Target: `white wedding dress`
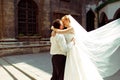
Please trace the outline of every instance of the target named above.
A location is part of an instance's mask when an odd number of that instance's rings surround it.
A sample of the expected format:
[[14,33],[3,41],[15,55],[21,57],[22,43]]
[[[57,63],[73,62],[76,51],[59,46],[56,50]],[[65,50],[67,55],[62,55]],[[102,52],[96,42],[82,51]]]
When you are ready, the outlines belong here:
[[84,29],[83,28],[70,14],[69,16],[71,23],[71,25],[73,28],[75,32],[75,34],[65,34],[65,38],[66,38],[68,44],[70,43],[72,38],[74,37],[75,39],[75,45],[71,46],[71,48],[69,52],[67,54],[67,58],[66,62],[65,71],[64,80],[103,80],[104,77],[107,77],[112,75],[117,72],[120,68],[120,62],[119,64],[120,58],[120,47],[119,49],[120,43],[120,19],[114,21],[108,24],[90,32],[88,32]]

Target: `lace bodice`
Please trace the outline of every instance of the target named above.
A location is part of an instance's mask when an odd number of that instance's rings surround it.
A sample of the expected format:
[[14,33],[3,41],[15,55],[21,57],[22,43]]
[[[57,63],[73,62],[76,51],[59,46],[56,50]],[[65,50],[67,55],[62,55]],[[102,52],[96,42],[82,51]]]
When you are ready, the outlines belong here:
[[72,38],[74,38],[74,34],[64,34],[65,36],[65,38],[68,44],[71,42]]

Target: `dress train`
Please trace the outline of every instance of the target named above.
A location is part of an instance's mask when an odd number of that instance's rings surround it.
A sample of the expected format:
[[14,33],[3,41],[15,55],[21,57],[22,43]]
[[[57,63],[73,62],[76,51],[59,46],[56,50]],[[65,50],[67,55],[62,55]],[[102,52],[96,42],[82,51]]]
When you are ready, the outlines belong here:
[[69,15],[70,21],[73,28],[75,32],[75,35],[74,35],[76,42],[75,40],[75,44],[68,53],[67,56],[65,71],[65,73],[64,80],[103,80],[103,78],[110,76],[117,72],[120,68],[120,62],[119,64],[120,58],[120,19],[114,21],[107,24],[108,25],[102,26],[102,27],[92,31],[88,32],[84,29],[83,28],[71,15]]

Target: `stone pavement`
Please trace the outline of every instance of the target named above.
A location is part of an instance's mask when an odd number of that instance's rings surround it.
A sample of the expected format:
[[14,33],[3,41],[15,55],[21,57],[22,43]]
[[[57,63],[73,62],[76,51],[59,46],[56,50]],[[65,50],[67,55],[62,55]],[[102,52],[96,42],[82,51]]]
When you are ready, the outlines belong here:
[[52,72],[51,57],[49,53],[50,52],[46,52],[44,53],[28,54],[23,55],[19,55],[11,56],[0,58],[0,80],[50,80],[51,74]]
[[[50,56],[49,52],[45,52],[41,53],[31,54],[19,55],[4,57],[0,58],[0,80],[50,80],[51,75],[52,71],[51,58],[51,54]],[[120,80],[120,71],[118,72],[114,75],[103,80]]]

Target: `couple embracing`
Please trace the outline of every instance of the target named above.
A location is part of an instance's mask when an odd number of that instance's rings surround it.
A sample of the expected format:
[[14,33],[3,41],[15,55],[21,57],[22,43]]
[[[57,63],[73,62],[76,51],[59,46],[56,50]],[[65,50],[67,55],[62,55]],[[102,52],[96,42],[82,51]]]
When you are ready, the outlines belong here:
[[[112,59],[114,63],[114,59],[109,55],[112,54],[118,54],[120,53],[115,50],[120,47],[120,35],[115,36],[112,34],[115,34],[119,32],[120,30],[120,22],[118,25],[118,20],[112,22],[102,28],[95,30],[91,32],[87,32],[71,15],[64,15],[61,20],[59,19],[55,19],[57,20],[53,21],[52,27],[51,29],[53,30],[51,34],[51,39],[50,37],[51,45],[50,53],[52,56],[53,72],[51,80],[103,80],[104,77],[107,77],[113,75],[119,68],[120,70],[120,64],[112,66],[111,63],[109,63],[108,59]],[[106,30],[106,28],[108,29],[108,26],[113,26],[111,31],[114,30],[116,30],[117,31],[109,34],[109,35],[107,34],[103,36],[101,32],[108,33],[110,30]],[[107,39],[112,37],[111,41],[103,44],[100,43],[105,40],[104,36],[108,38]],[[98,34],[100,38],[104,38],[99,40],[98,41],[98,36],[97,36]],[[119,58],[120,56],[117,55],[116,58]],[[109,72],[107,72],[104,70],[109,70]],[[105,46],[109,44],[111,46]],[[100,66],[104,63],[106,63],[102,66]],[[103,57],[103,55],[106,56],[108,57]],[[102,56],[101,56],[98,54],[102,54]],[[116,69],[113,70],[113,67],[114,68]],[[63,28],[66,27],[66,29]],[[117,62],[116,59],[115,62]],[[112,68],[113,71],[111,71]],[[104,59],[105,61],[102,60]],[[108,61],[107,63],[105,62]],[[91,38],[92,36],[92,40]],[[114,25],[111,25],[112,24]],[[118,61],[119,63],[119,60]]]

